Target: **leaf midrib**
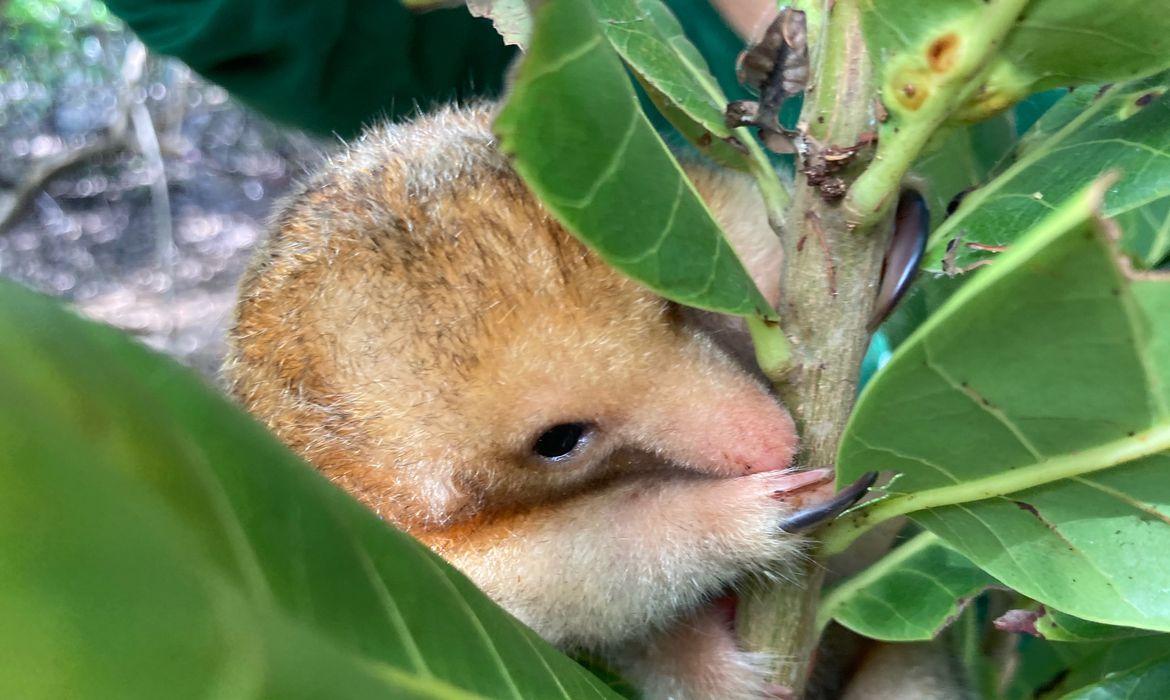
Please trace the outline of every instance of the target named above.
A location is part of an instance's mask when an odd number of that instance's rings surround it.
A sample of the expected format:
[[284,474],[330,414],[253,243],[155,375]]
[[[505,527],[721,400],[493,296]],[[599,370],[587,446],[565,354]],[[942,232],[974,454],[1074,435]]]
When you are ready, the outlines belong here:
[[866,511],[868,518],[876,522],[916,511],[1003,496],[1061,480],[1073,478],[1109,469],[1170,450],[1170,420],[1166,420],[1144,431],[1094,447],[1051,457],[1035,463],[966,482],[889,497]]

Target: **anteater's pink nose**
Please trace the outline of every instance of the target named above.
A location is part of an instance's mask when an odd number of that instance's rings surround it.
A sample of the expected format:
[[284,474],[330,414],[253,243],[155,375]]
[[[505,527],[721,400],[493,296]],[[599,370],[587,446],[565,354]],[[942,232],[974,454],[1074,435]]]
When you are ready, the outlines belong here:
[[736,476],[788,468],[792,463],[798,443],[794,422],[788,412],[761,388],[749,385],[751,389],[719,397],[678,417],[673,430],[674,440],[670,450],[678,460],[701,470],[725,476]]

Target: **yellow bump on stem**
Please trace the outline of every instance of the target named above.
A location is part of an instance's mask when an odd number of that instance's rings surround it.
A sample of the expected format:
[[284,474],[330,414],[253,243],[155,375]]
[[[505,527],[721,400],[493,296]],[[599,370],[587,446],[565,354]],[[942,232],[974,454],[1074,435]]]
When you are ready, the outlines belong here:
[[901,111],[898,116],[897,128],[883,127],[875,159],[851,186],[844,204],[850,222],[864,231],[882,217],[898,191],[903,178],[936,131],[954,111],[979,89],[983,75],[992,66],[996,51],[1030,0],[992,0],[979,10],[964,27],[961,35],[963,47],[947,66],[946,74],[936,79],[929,91],[911,112]]
[[757,362],[767,378],[774,383],[781,381],[792,366],[793,354],[791,345],[780,324],[754,316],[746,318],[755,351]]

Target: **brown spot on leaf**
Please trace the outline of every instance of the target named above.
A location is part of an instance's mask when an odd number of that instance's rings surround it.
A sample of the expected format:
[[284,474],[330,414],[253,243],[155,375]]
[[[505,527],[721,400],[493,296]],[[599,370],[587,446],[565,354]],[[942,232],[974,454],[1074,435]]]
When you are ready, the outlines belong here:
[[960,37],[955,33],[951,32],[937,38],[931,42],[926,51],[927,60],[932,70],[938,73],[946,73],[953,67],[960,42]]
[[1029,503],[1022,501],[1012,501],[1017,507],[1028,512],[1037,517],[1039,517],[1038,511],[1035,506]]
[[1136,99],[1134,104],[1138,107],[1144,107],[1154,101],[1157,96],[1157,92],[1147,92]]

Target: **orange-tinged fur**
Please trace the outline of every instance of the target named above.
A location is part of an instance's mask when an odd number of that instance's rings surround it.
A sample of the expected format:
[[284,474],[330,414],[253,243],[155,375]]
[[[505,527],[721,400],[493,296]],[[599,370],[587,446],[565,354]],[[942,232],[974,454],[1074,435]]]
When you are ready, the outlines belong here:
[[[763,572],[800,553],[800,540],[779,530],[792,509],[828,494],[827,484],[785,496],[797,436],[787,411],[717,342],[740,339],[735,323],[696,324],[693,317],[614,271],[563,230],[530,194],[495,148],[486,107],[446,110],[406,125],[375,128],[289,199],[242,287],[227,370],[237,397],[293,448],[388,521],[414,534],[470,576],[485,592],[557,645],[618,655],[651,692],[672,697],[751,697],[762,688],[748,656],[738,657],[730,636],[717,642],[704,603],[750,572]],[[768,295],[775,298],[777,248],[754,190],[741,178],[692,168],[692,177]],[[533,454],[534,439],[554,424],[585,421],[595,428],[579,451],[554,464]],[[666,663],[660,650],[680,647],[706,662]]]

